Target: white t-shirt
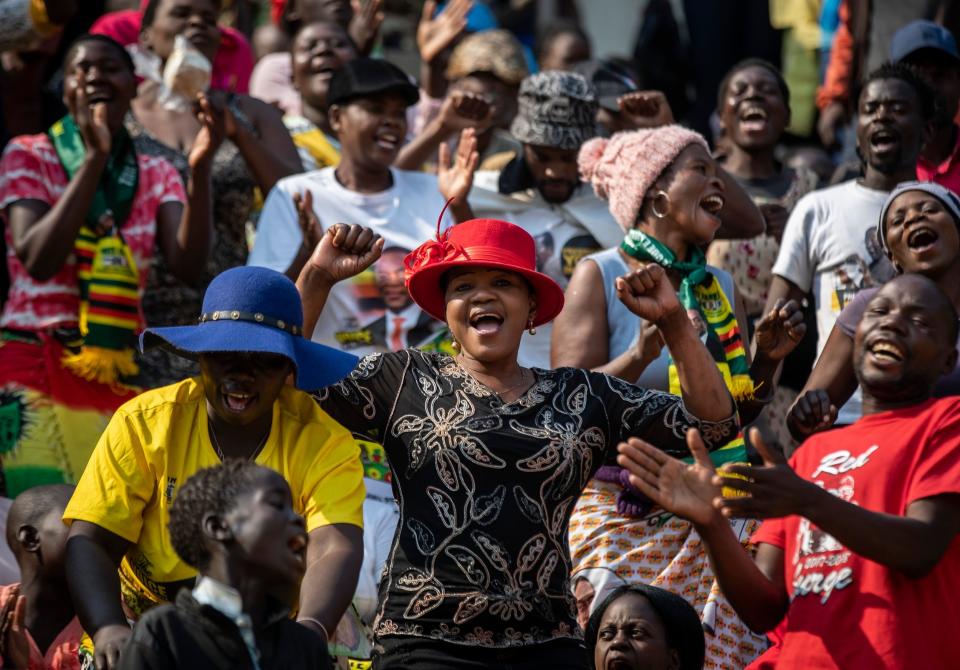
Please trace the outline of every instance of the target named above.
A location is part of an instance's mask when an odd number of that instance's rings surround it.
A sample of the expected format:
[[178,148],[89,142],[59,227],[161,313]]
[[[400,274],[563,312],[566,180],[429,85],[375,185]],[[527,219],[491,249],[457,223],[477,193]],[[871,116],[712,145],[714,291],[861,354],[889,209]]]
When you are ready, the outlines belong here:
[[[618,244],[623,239],[623,232],[610,213],[607,203],[596,197],[591,187],[581,184],[566,203],[554,204],[546,202],[535,188],[509,194],[498,193],[500,171],[478,171],[475,176],[473,188],[468,199],[475,216],[482,218],[495,218],[508,221],[523,228],[535,238],[537,253],[537,270],[551,277],[565,290],[576,264],[587,255]],[[537,327],[537,335],[523,334],[517,361],[523,366],[549,369],[552,323]]]
[[[852,180],[831,187],[811,192],[798,201],[788,220],[773,273],[814,294],[819,338],[816,347],[820,355],[841,310],[862,288],[881,285],[894,276],[895,270],[883,251],[876,234],[880,213],[889,192],[867,188]],[[850,424],[861,417],[861,398],[859,389],[840,411],[838,423]]]
[[[313,335],[313,340],[332,346],[368,354],[369,336],[375,333],[377,322],[381,325],[386,309],[376,272],[379,263],[386,262],[388,255],[400,256],[436,235],[436,223],[445,202],[438,190],[436,177],[430,174],[392,169],[393,187],[379,193],[362,194],[344,188],[336,179],[333,166],[323,169],[281,179],[270,192],[260,216],[255,242],[248,260],[248,265],[263,266],[285,273],[303,243],[292,195],[308,191],[312,194],[314,211],[324,229],[336,223],[359,223],[371,228],[385,239],[384,256],[372,268],[349,280],[338,283],[331,292]],[[447,212],[441,224],[442,231],[454,223]],[[443,325],[436,321],[437,329]]]

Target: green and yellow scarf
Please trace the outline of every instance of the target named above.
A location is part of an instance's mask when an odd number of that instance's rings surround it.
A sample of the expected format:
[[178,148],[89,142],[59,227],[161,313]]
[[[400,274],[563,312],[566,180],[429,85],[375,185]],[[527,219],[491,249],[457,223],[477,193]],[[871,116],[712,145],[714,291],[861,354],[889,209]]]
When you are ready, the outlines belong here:
[[[706,326],[706,346],[712,355],[732,396],[737,402],[752,399],[755,392],[739,327],[729,300],[716,277],[707,270],[705,255],[697,246],[691,246],[688,260],[680,261],[667,246],[639,230],[631,229],[619,247],[628,255],[643,262],[653,262],[680,274],[681,278],[678,294],[681,304],[688,312],[695,311]],[[745,459],[745,444],[741,433],[733,441],[711,454],[716,465],[726,462]],[[676,367],[671,355],[669,362],[669,391],[680,396],[681,389]]]
[[[83,343],[79,352],[65,356],[63,364],[83,379],[111,384],[139,372],[134,357],[136,334],[141,325],[139,314],[139,274],[131,250],[118,231],[130,214],[138,185],[138,167],[132,139],[122,128],[113,138],[111,153],[84,224],[79,231],[74,248],[80,297],[79,325]],[[68,115],[54,124],[47,132],[67,175],[71,180],[82,164],[86,152],[82,137],[72,117]]]

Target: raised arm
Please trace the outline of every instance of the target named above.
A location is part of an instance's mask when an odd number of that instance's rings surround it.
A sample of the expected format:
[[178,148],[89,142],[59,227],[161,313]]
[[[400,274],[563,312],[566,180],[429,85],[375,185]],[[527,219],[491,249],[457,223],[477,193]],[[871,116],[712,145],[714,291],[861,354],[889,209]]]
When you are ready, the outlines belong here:
[[31,277],[39,281],[49,280],[59,271],[74,248],[77,236],[85,221],[109,158],[112,144],[111,132],[107,124],[107,110],[105,102],[93,105],[92,112],[88,103],[82,75],[77,75],[78,85],[67,92],[70,110],[82,137],[85,148],[83,161],[64,191],[52,206],[38,200],[19,200],[7,207],[7,219],[11,234],[14,251]]
[[337,282],[354,276],[362,272],[378,259],[383,248],[384,240],[370,229],[356,224],[339,223],[329,227],[321,237],[308,261],[304,266],[296,282],[304,306],[304,335],[310,336],[323,309],[330,291]]
[[256,133],[237,121],[224,102],[222,102],[227,121],[226,126],[227,137],[236,145],[262,193],[268,193],[275,183],[284,177],[302,172],[303,168],[299,155],[289,133],[283,123],[280,112],[271,105],[252,97],[244,96],[240,99],[242,110],[250,119]]
[[186,283],[194,283],[203,277],[211,246],[213,231],[211,175],[213,159],[224,137],[225,121],[223,113],[218,111],[206,97],[201,95],[198,101],[197,117],[202,126],[188,157],[190,176],[187,186],[187,198],[185,206],[178,202],[166,202],[161,205],[157,213],[158,246],[173,274]]
[[434,0],[428,0],[424,3],[416,34],[417,44],[421,61],[420,74],[420,85],[427,94],[434,98],[441,98],[446,94],[447,83],[443,70],[446,59],[442,58],[443,53],[451,47],[466,27],[467,15],[473,4],[472,0],[451,0],[438,15],[434,16],[438,3]]
[[588,260],[577,265],[566,289],[564,309],[554,322],[551,347],[551,366],[556,367],[569,367],[584,368],[618,377],[632,383],[636,382],[645,369],[660,353],[661,341],[659,330],[652,324],[645,324],[638,341],[626,351],[611,360],[609,356],[609,331],[605,300],[599,298],[604,295],[603,278],[597,264]]
[[677,369],[684,405],[691,414],[702,421],[721,422],[729,420],[735,410],[734,404],[720,371],[680,303],[676,292],[661,265],[651,264],[616,279],[617,296],[633,313],[658,327],[665,343],[669,349]]
[[453,91],[444,100],[437,116],[428,123],[422,132],[402,147],[394,163],[395,167],[408,170],[420,170],[423,165],[435,157],[442,144],[456,134],[471,127],[475,132],[483,132],[492,122],[493,108],[485,98],[477,94],[461,91]]

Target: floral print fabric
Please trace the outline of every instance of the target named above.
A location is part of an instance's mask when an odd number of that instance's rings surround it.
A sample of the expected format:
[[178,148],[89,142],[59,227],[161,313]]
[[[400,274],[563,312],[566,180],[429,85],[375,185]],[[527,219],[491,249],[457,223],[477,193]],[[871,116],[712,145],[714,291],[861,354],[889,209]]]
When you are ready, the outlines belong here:
[[613,455],[618,441],[636,435],[675,455],[688,455],[683,434],[689,426],[699,426],[710,449],[722,446],[737,433],[736,418],[716,423],[699,422],[686,411],[679,397],[642,389],[602,374],[572,369],[534,370],[536,381],[517,401],[505,404],[491,390],[474,380],[448,355],[408,350],[365,357],[349,378],[317,395],[324,409],[361,438],[382,442],[391,465],[401,517],[387,564],[374,630],[380,640],[391,637],[431,637],[454,643],[500,647],[534,644],[558,638],[580,638],[569,583],[571,563],[567,540],[568,520],[578,497],[597,468]]

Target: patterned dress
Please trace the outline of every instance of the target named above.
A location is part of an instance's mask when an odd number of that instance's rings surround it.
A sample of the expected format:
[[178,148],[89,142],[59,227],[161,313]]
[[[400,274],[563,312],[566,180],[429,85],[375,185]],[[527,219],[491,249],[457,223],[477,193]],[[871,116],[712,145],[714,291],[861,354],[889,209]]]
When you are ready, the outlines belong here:
[[[187,285],[172,275],[163,259],[159,257],[151,269],[143,302],[143,308],[147,326],[195,325],[200,312],[203,293],[210,280],[225,269],[245,265],[248,251],[245,224],[254,206],[254,193],[256,185],[243,157],[234,143],[225,140],[214,156],[212,172],[213,214],[214,235],[211,253],[204,277],[196,286]],[[153,388],[173,383],[198,374],[196,362],[161,349],[155,349],[144,354],[140,358],[141,373],[138,380],[143,388]],[[188,183],[190,172],[187,155],[157,140],[132,115],[127,115],[126,126],[133,139],[137,154],[157,156],[167,159],[180,172],[184,185]],[[252,130],[252,125],[236,104],[236,97],[230,97],[228,104],[236,119]]]
[[566,368],[551,371],[534,369],[535,382],[519,399],[507,404],[445,354],[410,350],[364,357],[351,377],[317,395],[323,408],[351,430],[383,444],[391,465],[401,515],[382,583],[374,633],[385,649],[415,638],[430,638],[460,645],[508,648],[565,640],[576,646],[583,637],[575,621],[575,607],[570,588],[571,561],[567,541],[568,520],[578,497],[597,468],[613,456],[616,444],[630,435],[639,436],[678,456],[688,455],[684,437],[686,427],[699,426],[710,449],[726,444],[738,432],[735,418],[715,423],[701,422],[686,412],[679,397],[643,389],[602,374]]

